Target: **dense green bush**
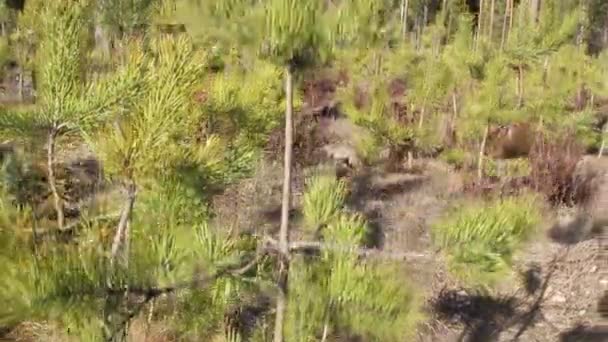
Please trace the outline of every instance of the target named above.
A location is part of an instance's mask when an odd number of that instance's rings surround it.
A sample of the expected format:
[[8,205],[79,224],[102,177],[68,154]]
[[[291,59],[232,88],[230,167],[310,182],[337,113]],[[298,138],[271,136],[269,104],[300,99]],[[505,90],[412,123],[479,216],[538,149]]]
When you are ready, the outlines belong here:
[[519,246],[530,238],[540,222],[541,216],[537,197],[527,194],[519,197],[512,197],[504,199],[497,199],[487,203],[481,202],[465,203],[455,207],[444,220],[434,225],[432,232],[435,243],[443,249],[448,258],[451,271],[459,278],[472,285],[485,287],[493,285],[497,281],[509,270],[513,255]]
[[307,191],[303,197],[303,211],[307,226],[311,229],[315,230],[332,222],[339,214],[343,208],[344,202],[346,200],[347,190],[346,185],[344,181],[338,180],[334,177],[330,175],[324,175],[321,174],[312,176],[308,181]]

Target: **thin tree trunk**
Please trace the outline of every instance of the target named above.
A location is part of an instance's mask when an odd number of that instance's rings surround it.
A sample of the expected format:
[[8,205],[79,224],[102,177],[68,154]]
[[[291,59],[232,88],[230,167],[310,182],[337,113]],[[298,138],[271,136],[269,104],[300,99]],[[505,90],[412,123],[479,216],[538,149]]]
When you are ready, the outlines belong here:
[[543,132],[542,131],[544,127],[544,117],[542,114],[539,118],[539,122],[538,124],[537,131],[539,134]]
[[448,128],[449,130],[449,137],[448,135],[449,140],[448,141],[451,146],[454,142],[455,123],[457,119],[458,115],[458,109],[457,102],[456,91],[452,91],[452,106],[453,111],[450,119]]
[[281,252],[279,270],[278,292],[276,307],[274,342],[283,342],[283,330],[285,315],[287,305],[288,273],[289,267],[288,258],[289,250],[288,246],[289,232],[289,214],[291,203],[291,177],[292,159],[293,137],[293,78],[291,65],[285,69],[285,86],[287,103],[285,117],[285,139],[284,162],[284,175],[281,214],[281,220],[279,236],[279,247]]
[[35,66],[34,66],[30,68],[31,82],[31,89],[30,96],[32,97],[32,101],[36,102],[37,92],[37,88],[38,88],[37,84],[36,71]]
[[[125,267],[128,267],[129,262],[130,248],[130,229],[131,227],[130,220],[127,220],[124,235],[124,247],[123,260]],[[132,213],[133,204],[131,204],[130,212]]]
[[549,58],[547,57],[546,56],[543,65],[543,84],[546,88],[547,84],[547,80],[549,75]]
[[414,159],[413,152],[410,147],[407,153],[407,164],[408,170],[412,170],[413,168],[413,161]]
[[405,10],[405,4],[406,0],[401,0],[400,11],[400,19],[401,29],[402,35],[403,33],[403,26]]
[[36,213],[37,207],[33,200],[31,203],[32,211],[32,240],[33,249],[35,260],[37,260],[39,255],[38,252],[38,241],[37,228],[38,230],[37,222],[38,222]]
[[428,21],[428,1],[425,1],[423,8],[423,21],[422,26],[423,28],[427,25]]
[[55,127],[50,130],[48,137],[47,156],[47,165],[48,181],[49,185],[54,201],[54,205],[57,216],[57,221],[58,229],[62,230],[64,226],[64,217],[63,204],[59,195],[56,183],[56,179],[54,170],[55,154],[55,150],[56,138],[59,130]]
[[536,25],[538,21],[540,10],[540,0],[531,0],[530,3],[530,18],[532,21],[534,25]]
[[321,342],[326,342],[329,330],[329,314],[328,314],[325,319],[323,333],[322,335]]
[[402,0],[401,7],[401,22],[402,26],[401,28],[402,38],[405,40],[407,37],[407,26],[408,20],[409,4],[409,0]]
[[493,36],[494,20],[495,4],[495,0],[491,0],[490,13],[489,33],[489,35],[490,42],[492,42]]
[[448,16],[448,20],[446,34],[446,40],[449,39],[450,36],[452,31],[453,19],[454,15],[452,15],[451,12]]
[[22,103],[24,100],[24,72],[22,67],[20,67],[20,70],[18,74],[18,93],[19,99]]
[[422,42],[422,37],[424,33],[424,31],[428,22],[428,4],[425,0],[425,3],[423,7],[423,18],[422,25],[420,25],[420,39]]
[[514,0],[509,0],[510,8],[509,21],[509,25],[507,35],[507,42],[510,37],[510,33],[512,32],[513,24],[514,6]]
[[153,317],[154,311],[155,301],[153,298],[150,302],[149,310],[148,313],[146,321],[146,325],[144,335],[144,341],[147,341]]
[[457,117],[458,113],[457,100],[456,95],[456,91],[453,91],[452,94],[452,102],[453,116],[454,118]]
[[382,55],[380,51],[377,51],[374,55],[374,72],[375,76],[378,76],[380,74],[382,65]]
[[421,109],[421,113],[420,115],[418,128],[419,130],[422,129],[425,117],[425,105],[423,105]]
[[405,8],[403,26],[403,36],[405,37],[407,36],[408,24],[409,6],[409,0],[405,0]]
[[419,47],[420,35],[420,16],[417,14],[415,18],[414,27],[414,33],[413,31],[414,37],[415,47],[416,51],[419,51],[420,45]]
[[485,128],[483,138],[480,147],[478,163],[478,178],[480,181],[483,177],[484,156],[486,147],[487,140],[489,132],[489,123],[487,123]]
[[603,155],[604,150],[606,145],[606,137],[608,134],[608,123],[606,123],[602,131],[602,140],[601,145],[598,152],[598,158],[601,158]]
[[508,21],[507,20],[509,13],[510,5],[510,1],[512,0],[506,0],[505,5],[505,9],[502,28],[501,39],[500,50],[504,50],[504,45],[506,40],[507,26]]
[[96,48],[100,50],[102,55],[105,63],[106,59],[110,58],[111,51],[110,46],[110,40],[108,36],[107,31],[102,25],[101,23],[95,23],[95,30],[94,35]]
[[477,30],[476,35],[475,45],[475,49],[477,49],[480,40],[482,36],[483,21],[484,17],[483,14],[484,4],[484,0],[480,0],[480,4],[478,16]]
[[136,185],[132,182],[130,180],[127,186],[127,197],[124,208],[122,210],[118,226],[116,231],[114,237],[111,249],[111,258],[110,260],[112,266],[120,250],[121,242],[124,236],[125,241],[128,241],[128,227],[135,201],[136,197]]
[[524,98],[524,70],[522,65],[519,65],[518,68],[517,84],[518,94],[518,101],[517,105],[519,109],[523,106]]

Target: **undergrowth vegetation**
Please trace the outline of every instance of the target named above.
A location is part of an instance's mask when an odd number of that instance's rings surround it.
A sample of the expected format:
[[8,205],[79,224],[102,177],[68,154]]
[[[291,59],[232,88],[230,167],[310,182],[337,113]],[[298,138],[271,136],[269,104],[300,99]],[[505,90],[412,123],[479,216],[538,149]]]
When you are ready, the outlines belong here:
[[399,266],[370,260],[363,260],[358,258],[359,249],[363,246],[369,228],[365,219],[358,214],[349,212],[344,209],[345,193],[345,183],[330,176],[320,174],[311,178],[304,196],[304,217],[310,228],[315,228],[320,233],[323,246],[320,252],[320,259],[313,261],[304,256],[299,257],[290,276],[294,284],[290,291],[293,295],[293,300],[289,314],[292,315],[289,341],[309,341],[310,339],[327,338],[328,334],[336,336],[363,336],[367,339],[381,341],[398,341],[406,337],[411,337],[412,329],[422,316],[419,310],[419,300],[412,286],[403,278],[393,271]]
[[542,215],[539,208],[539,200],[537,196],[527,194],[519,197],[512,197],[485,202],[464,203],[452,209],[444,220],[433,227],[433,235],[435,243],[444,250],[449,261],[449,266],[453,273],[469,285],[481,287],[487,289],[502,279],[510,270],[513,255],[523,243],[529,240],[537,230],[541,221]]
[[[425,318],[422,293],[436,284],[419,281],[411,271],[418,258],[432,261],[430,269],[441,266],[431,253],[431,244],[442,249],[452,278],[489,293],[510,276],[515,256],[537,233],[547,210],[585,205],[597,191],[595,174],[580,172],[587,154],[604,159],[608,129],[608,55],[599,33],[608,31],[608,8],[597,1],[551,1],[534,8],[538,1],[446,1],[204,0],[94,0],[60,1],[29,0],[0,2],[0,269],[0,337],[14,337],[29,327],[36,340],[50,340],[50,332],[59,340],[101,341],[152,340],[209,341],[401,341],[414,339]],[[422,234],[419,254],[370,242],[372,235]],[[455,176],[465,184],[457,190],[426,197],[426,190]],[[418,202],[440,215],[445,205],[452,208],[434,225],[419,217]],[[231,201],[229,215],[247,226],[244,230],[214,206]]]

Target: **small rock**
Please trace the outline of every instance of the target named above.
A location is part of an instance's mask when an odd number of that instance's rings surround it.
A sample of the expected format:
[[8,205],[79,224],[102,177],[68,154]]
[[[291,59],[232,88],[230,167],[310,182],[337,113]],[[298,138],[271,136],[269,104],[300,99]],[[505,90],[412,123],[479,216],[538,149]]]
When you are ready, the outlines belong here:
[[586,310],[581,310],[578,312],[579,316],[582,316],[586,314]]
[[590,270],[590,273],[594,273],[596,272],[598,268],[597,265],[593,265]]
[[601,279],[599,282],[601,285],[606,286],[608,285],[608,279]]
[[566,301],[566,297],[560,294],[555,294],[551,299],[552,302],[559,303],[565,303]]

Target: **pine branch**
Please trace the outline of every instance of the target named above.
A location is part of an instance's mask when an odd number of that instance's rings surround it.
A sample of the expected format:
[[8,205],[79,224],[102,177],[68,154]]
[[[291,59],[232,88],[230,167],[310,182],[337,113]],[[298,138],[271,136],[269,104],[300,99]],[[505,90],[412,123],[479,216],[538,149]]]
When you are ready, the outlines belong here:
[[239,276],[244,274],[255,267],[264,255],[264,253],[258,253],[256,257],[242,267],[237,269],[227,268],[221,270],[211,275],[200,276],[192,281],[180,283],[165,287],[157,288],[134,288],[108,289],[106,294],[122,296],[125,293],[140,295],[144,296],[144,300],[138,304],[136,308],[132,310],[125,316],[123,320],[118,326],[122,326],[126,324],[132,319],[152,300],[164,294],[174,293],[181,289],[196,288],[200,288],[223,276],[229,275],[234,276]]
[[[389,260],[424,260],[429,259],[433,256],[425,253],[407,252],[388,252],[372,248],[364,248],[356,247],[352,245],[328,243],[319,241],[294,241],[289,244],[289,252],[298,253],[302,253],[308,251],[317,251],[326,250],[334,252],[351,252],[356,254],[361,257],[375,258]],[[266,236],[266,248],[277,252],[279,251],[278,242],[274,239]]]
[[174,293],[180,290],[196,288],[200,288],[221,277],[226,276],[241,276],[243,275],[255,267],[266,254],[262,249],[262,252],[258,252],[254,258],[244,265],[238,268],[227,267],[219,270],[213,274],[207,275],[197,275],[193,280],[184,282],[177,283],[164,287],[157,287],[145,288],[141,287],[117,288],[111,288],[107,289],[106,293],[112,295],[121,295],[128,291],[131,294],[141,295],[146,297],[149,300],[164,294]]

